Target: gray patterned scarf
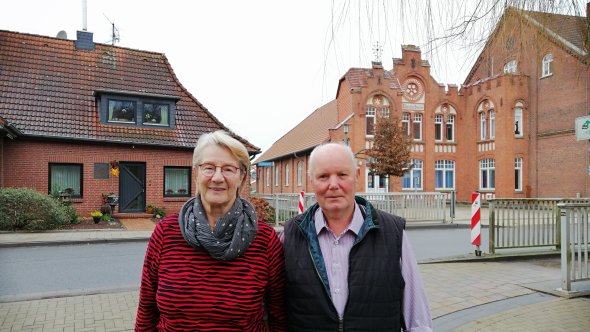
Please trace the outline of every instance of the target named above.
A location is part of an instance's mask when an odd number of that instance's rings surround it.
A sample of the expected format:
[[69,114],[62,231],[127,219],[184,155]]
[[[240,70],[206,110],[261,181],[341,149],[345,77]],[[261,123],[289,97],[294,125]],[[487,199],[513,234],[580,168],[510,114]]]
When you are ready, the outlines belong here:
[[200,195],[188,200],[181,209],[178,220],[183,237],[193,248],[203,248],[208,251],[211,256],[217,259],[226,260],[231,260],[243,254],[247,249],[256,236],[258,228],[258,222],[256,213],[254,207],[247,201],[238,197],[229,211],[217,220],[215,227],[211,230],[206,213],[201,202]]

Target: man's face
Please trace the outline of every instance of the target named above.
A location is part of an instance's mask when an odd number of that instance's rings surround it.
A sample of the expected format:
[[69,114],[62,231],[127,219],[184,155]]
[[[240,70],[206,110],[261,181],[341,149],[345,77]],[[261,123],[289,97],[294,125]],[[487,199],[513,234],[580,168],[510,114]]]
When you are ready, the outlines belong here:
[[351,214],[354,209],[354,198],[356,186],[360,170],[353,163],[350,156],[347,152],[345,147],[336,145],[331,145],[324,147],[316,153],[313,162],[311,178],[311,182],[315,192],[317,201],[326,215],[338,216]]

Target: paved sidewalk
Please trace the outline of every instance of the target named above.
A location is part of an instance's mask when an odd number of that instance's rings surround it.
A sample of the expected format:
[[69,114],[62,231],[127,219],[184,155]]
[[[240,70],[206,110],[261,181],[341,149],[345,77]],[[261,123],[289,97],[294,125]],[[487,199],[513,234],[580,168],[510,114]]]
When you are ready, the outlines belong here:
[[[468,262],[452,261],[419,264],[430,303],[435,331],[590,331],[590,282],[575,283],[581,297],[569,298],[560,296],[560,258],[530,258],[507,261],[472,260]],[[17,331],[132,331],[138,303],[138,290],[108,293],[0,303],[0,332]],[[20,246],[119,241],[147,241],[152,231],[115,230],[106,231],[24,233],[0,233],[0,247]],[[466,224],[471,216],[463,209],[461,216],[454,221],[458,224]],[[482,224],[486,224],[487,216],[482,210]]]

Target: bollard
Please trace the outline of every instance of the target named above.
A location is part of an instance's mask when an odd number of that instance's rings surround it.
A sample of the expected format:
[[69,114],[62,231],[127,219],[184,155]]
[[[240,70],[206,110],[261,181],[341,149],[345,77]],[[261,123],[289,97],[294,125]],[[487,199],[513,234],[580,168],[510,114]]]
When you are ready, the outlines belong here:
[[301,191],[299,197],[299,201],[298,205],[299,209],[299,214],[303,214],[304,210],[304,191]]
[[480,201],[480,193],[472,193],[471,222],[471,244],[476,245],[475,256],[481,256],[481,252],[480,248],[481,242],[481,226]]

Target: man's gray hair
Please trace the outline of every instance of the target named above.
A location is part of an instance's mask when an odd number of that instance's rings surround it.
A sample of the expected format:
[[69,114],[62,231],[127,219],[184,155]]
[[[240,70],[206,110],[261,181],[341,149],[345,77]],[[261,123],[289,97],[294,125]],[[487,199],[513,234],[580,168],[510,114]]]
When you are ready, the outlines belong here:
[[355,170],[357,166],[356,159],[353,152],[349,146],[345,144],[337,142],[327,142],[329,143],[324,143],[317,146],[313,149],[311,153],[309,158],[308,171],[308,175],[311,176],[313,175],[313,171],[315,159],[318,152],[323,150],[327,148],[331,148],[335,147],[344,149],[350,157],[351,165],[352,169]]

